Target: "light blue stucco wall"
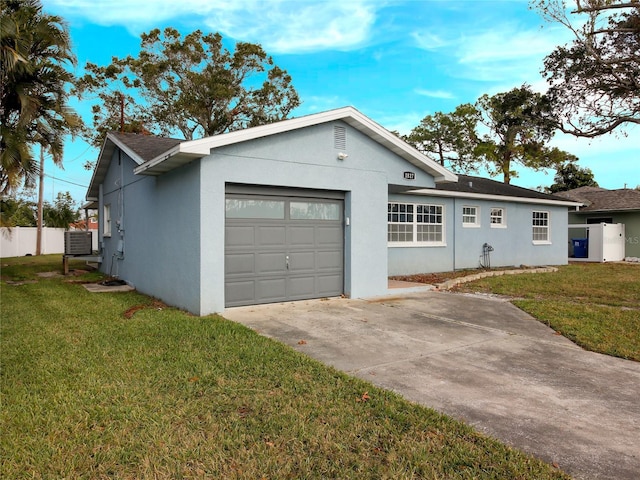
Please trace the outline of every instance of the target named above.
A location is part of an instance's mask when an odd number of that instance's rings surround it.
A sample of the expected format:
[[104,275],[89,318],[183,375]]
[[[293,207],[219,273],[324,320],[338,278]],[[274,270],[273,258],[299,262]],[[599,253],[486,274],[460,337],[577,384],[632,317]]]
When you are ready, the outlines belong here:
[[[101,205],[111,204],[112,236],[103,240],[103,262],[100,269],[105,273],[116,275],[131,284],[139,291],[156,297],[169,304],[197,313],[200,307],[199,289],[200,253],[199,161],[195,162],[159,177],[139,176],[132,173],[136,164],[125,154],[120,152],[121,166],[118,161],[117,148],[102,186],[103,194]],[[117,252],[120,240],[123,247],[123,255]],[[119,220],[120,228],[116,227]]]
[[[117,148],[101,188],[100,209],[108,202],[112,207],[113,236],[104,239],[102,272],[115,274],[132,284],[140,291],[197,314],[203,315],[224,311],[225,189],[229,183],[265,187],[297,188],[341,192],[345,200],[345,239],[344,283],[345,293],[353,298],[371,297],[387,293],[387,275],[434,272],[477,267],[484,241],[495,247],[491,257],[492,266],[558,264],[567,263],[567,208],[505,202],[508,229],[490,229],[489,208],[504,205],[499,202],[471,201],[441,197],[389,194],[390,186],[434,187],[433,178],[344,122],[336,121],[215,149],[209,155],[157,177],[134,175],[135,163],[122,152],[119,165]],[[389,199],[412,202],[441,204],[445,206],[446,245],[441,247],[387,247],[387,203]],[[533,210],[549,211],[551,216],[551,245],[533,245],[531,239],[531,214]],[[480,207],[481,227],[472,231],[461,227],[463,204]],[[334,125],[346,127],[347,147],[338,151],[334,146]],[[404,180],[404,171],[415,172],[415,180]],[[123,240],[124,255],[117,254],[118,240]],[[348,153],[347,159],[338,160],[338,152]],[[116,220],[122,221],[120,232],[116,226]]]
[[[389,195],[390,200],[443,205],[445,213],[446,246],[416,247],[389,247],[389,275],[403,275],[438,272],[479,267],[484,243],[488,243],[494,249],[490,254],[490,263],[492,267],[514,266],[526,265],[531,266],[568,264],[567,249],[568,244],[567,223],[567,208],[549,205],[430,196],[404,195]],[[532,242],[532,214],[533,210],[550,212],[550,244],[537,245]],[[462,227],[462,210],[463,206],[476,206],[479,210],[480,224],[477,228]],[[506,213],[506,228],[491,228],[490,219],[490,211],[492,207],[503,208]]]
[[[224,307],[224,207],[225,187],[226,183],[300,188],[343,192],[345,196],[345,217],[349,219],[349,226],[345,226],[345,293],[354,298],[380,295],[387,292],[387,268],[386,217],[388,184],[392,183],[426,187],[433,186],[433,178],[343,122],[331,122],[262,139],[258,139],[217,149],[202,160],[202,181],[200,194],[203,217],[200,248],[203,253],[201,276],[201,313],[221,312]],[[347,132],[347,148],[340,151],[333,146],[333,128],[336,124],[345,127]],[[408,182],[402,178],[403,171],[416,171],[416,179]],[[337,154],[341,151],[349,155],[345,160],[339,160]]]

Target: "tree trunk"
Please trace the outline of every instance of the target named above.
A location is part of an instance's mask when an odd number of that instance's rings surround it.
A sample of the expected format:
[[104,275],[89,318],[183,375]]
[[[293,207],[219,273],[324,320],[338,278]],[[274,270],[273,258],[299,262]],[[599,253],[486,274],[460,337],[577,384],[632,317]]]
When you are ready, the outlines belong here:
[[43,216],[43,203],[44,181],[44,151],[42,146],[40,152],[40,160],[39,183],[39,189],[37,211],[37,232],[36,251],[36,255],[42,255],[42,238]]

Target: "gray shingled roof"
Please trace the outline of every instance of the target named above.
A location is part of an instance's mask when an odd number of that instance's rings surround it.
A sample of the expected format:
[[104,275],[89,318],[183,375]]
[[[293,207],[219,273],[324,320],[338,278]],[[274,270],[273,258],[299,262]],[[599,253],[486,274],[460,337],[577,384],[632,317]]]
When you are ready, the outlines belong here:
[[626,211],[640,210],[640,191],[632,189],[624,189],[608,190],[596,187],[581,187],[576,189],[563,192],[558,192],[556,195],[575,201],[583,203],[584,207],[581,207],[578,213],[601,212]]
[[111,134],[137,154],[146,162],[169,150],[175,146],[185,141],[180,139],[159,137],[151,135],[147,135],[130,133],[118,133],[112,132]]
[[517,197],[548,200],[567,201],[567,198],[560,198],[554,195],[547,194],[540,192],[480,177],[464,175],[458,175],[458,182],[442,183],[436,185],[436,189],[446,191],[470,193]]

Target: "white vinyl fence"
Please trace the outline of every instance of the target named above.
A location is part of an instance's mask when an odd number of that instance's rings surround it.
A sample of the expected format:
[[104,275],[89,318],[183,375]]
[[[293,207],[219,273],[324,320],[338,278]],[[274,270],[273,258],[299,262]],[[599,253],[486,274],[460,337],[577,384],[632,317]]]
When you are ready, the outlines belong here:
[[[30,254],[34,256],[36,252],[37,232],[37,227],[12,227],[11,229],[3,227],[0,230],[0,257],[9,257],[24,256]],[[52,228],[46,227],[42,229],[42,242],[41,246],[42,254],[64,254],[64,234],[65,230],[62,228]],[[97,232],[93,232],[93,248],[97,250]]]

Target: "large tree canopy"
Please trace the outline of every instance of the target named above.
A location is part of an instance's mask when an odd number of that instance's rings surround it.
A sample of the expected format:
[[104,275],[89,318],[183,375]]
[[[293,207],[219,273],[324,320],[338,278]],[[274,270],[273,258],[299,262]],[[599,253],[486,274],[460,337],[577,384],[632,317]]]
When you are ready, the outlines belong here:
[[435,158],[440,164],[460,173],[476,171],[478,166],[474,154],[474,148],[478,141],[477,126],[480,119],[480,114],[473,104],[464,104],[458,106],[453,113],[437,112],[433,115],[427,115],[418,126],[413,129],[409,135],[404,137],[404,140],[413,145],[420,151],[428,156]]
[[556,173],[554,179],[554,183],[546,189],[549,193],[553,193],[570,190],[585,186],[598,187],[598,183],[595,181],[593,172],[587,168],[581,168],[573,162],[568,162],[565,164],[561,165],[556,168]]
[[572,154],[547,146],[555,131],[557,123],[547,97],[531,91],[529,86],[525,85],[510,91],[491,96],[483,95],[474,105],[468,104],[459,105],[454,112],[447,114],[440,112],[426,117],[405,139],[428,156],[460,173],[470,173],[485,168],[491,176],[502,175],[505,184],[518,174],[514,168],[516,164],[535,170],[554,167],[565,162],[578,160]]
[[636,0],[576,0],[573,7],[568,12],[564,0],[536,0],[532,3],[548,21],[557,22],[570,29],[574,36],[572,44],[559,47],[545,59],[543,73],[550,85],[548,94],[559,115],[561,131],[578,136],[593,137],[611,132],[621,126],[640,123],[640,2]]
[[18,187],[23,180],[28,185],[33,184],[38,170],[37,162],[33,159],[32,146],[39,145],[52,155],[54,162],[60,164],[62,160],[64,135],[77,131],[81,124],[79,117],[67,106],[68,86],[74,79],[73,75],[65,69],[66,65],[75,64],[75,57],[71,50],[71,43],[66,26],[60,17],[45,14],[38,0],[0,0],[0,7],[0,178],[0,192],[6,193]]
[[481,122],[488,131],[481,138],[474,151],[477,158],[481,160],[492,176],[502,174],[504,183],[508,184],[517,173],[513,168],[516,163],[535,171],[554,167],[569,160],[577,160],[573,155],[555,148],[549,148],[547,144],[556,130],[556,120],[553,114],[549,100],[546,96],[532,92],[529,86],[525,85],[504,93],[500,93],[490,97],[485,94],[476,102],[481,115]]
[[109,66],[103,67],[88,63],[86,67],[87,73],[78,85],[78,92],[97,93],[102,102],[94,107],[94,125],[98,134],[95,143],[100,143],[105,131],[121,129],[121,116],[116,110],[120,109],[129,116],[122,123],[130,131],[147,130],[166,135],[176,135],[179,131],[186,140],[269,123],[286,118],[301,102],[286,71],[278,67],[259,45],[241,42],[236,43],[234,53],[226,49],[220,34],[203,34],[198,30],[183,37],[174,28],[167,28],[162,32],[157,29],[142,35],[141,50],[138,57],[114,58]]

